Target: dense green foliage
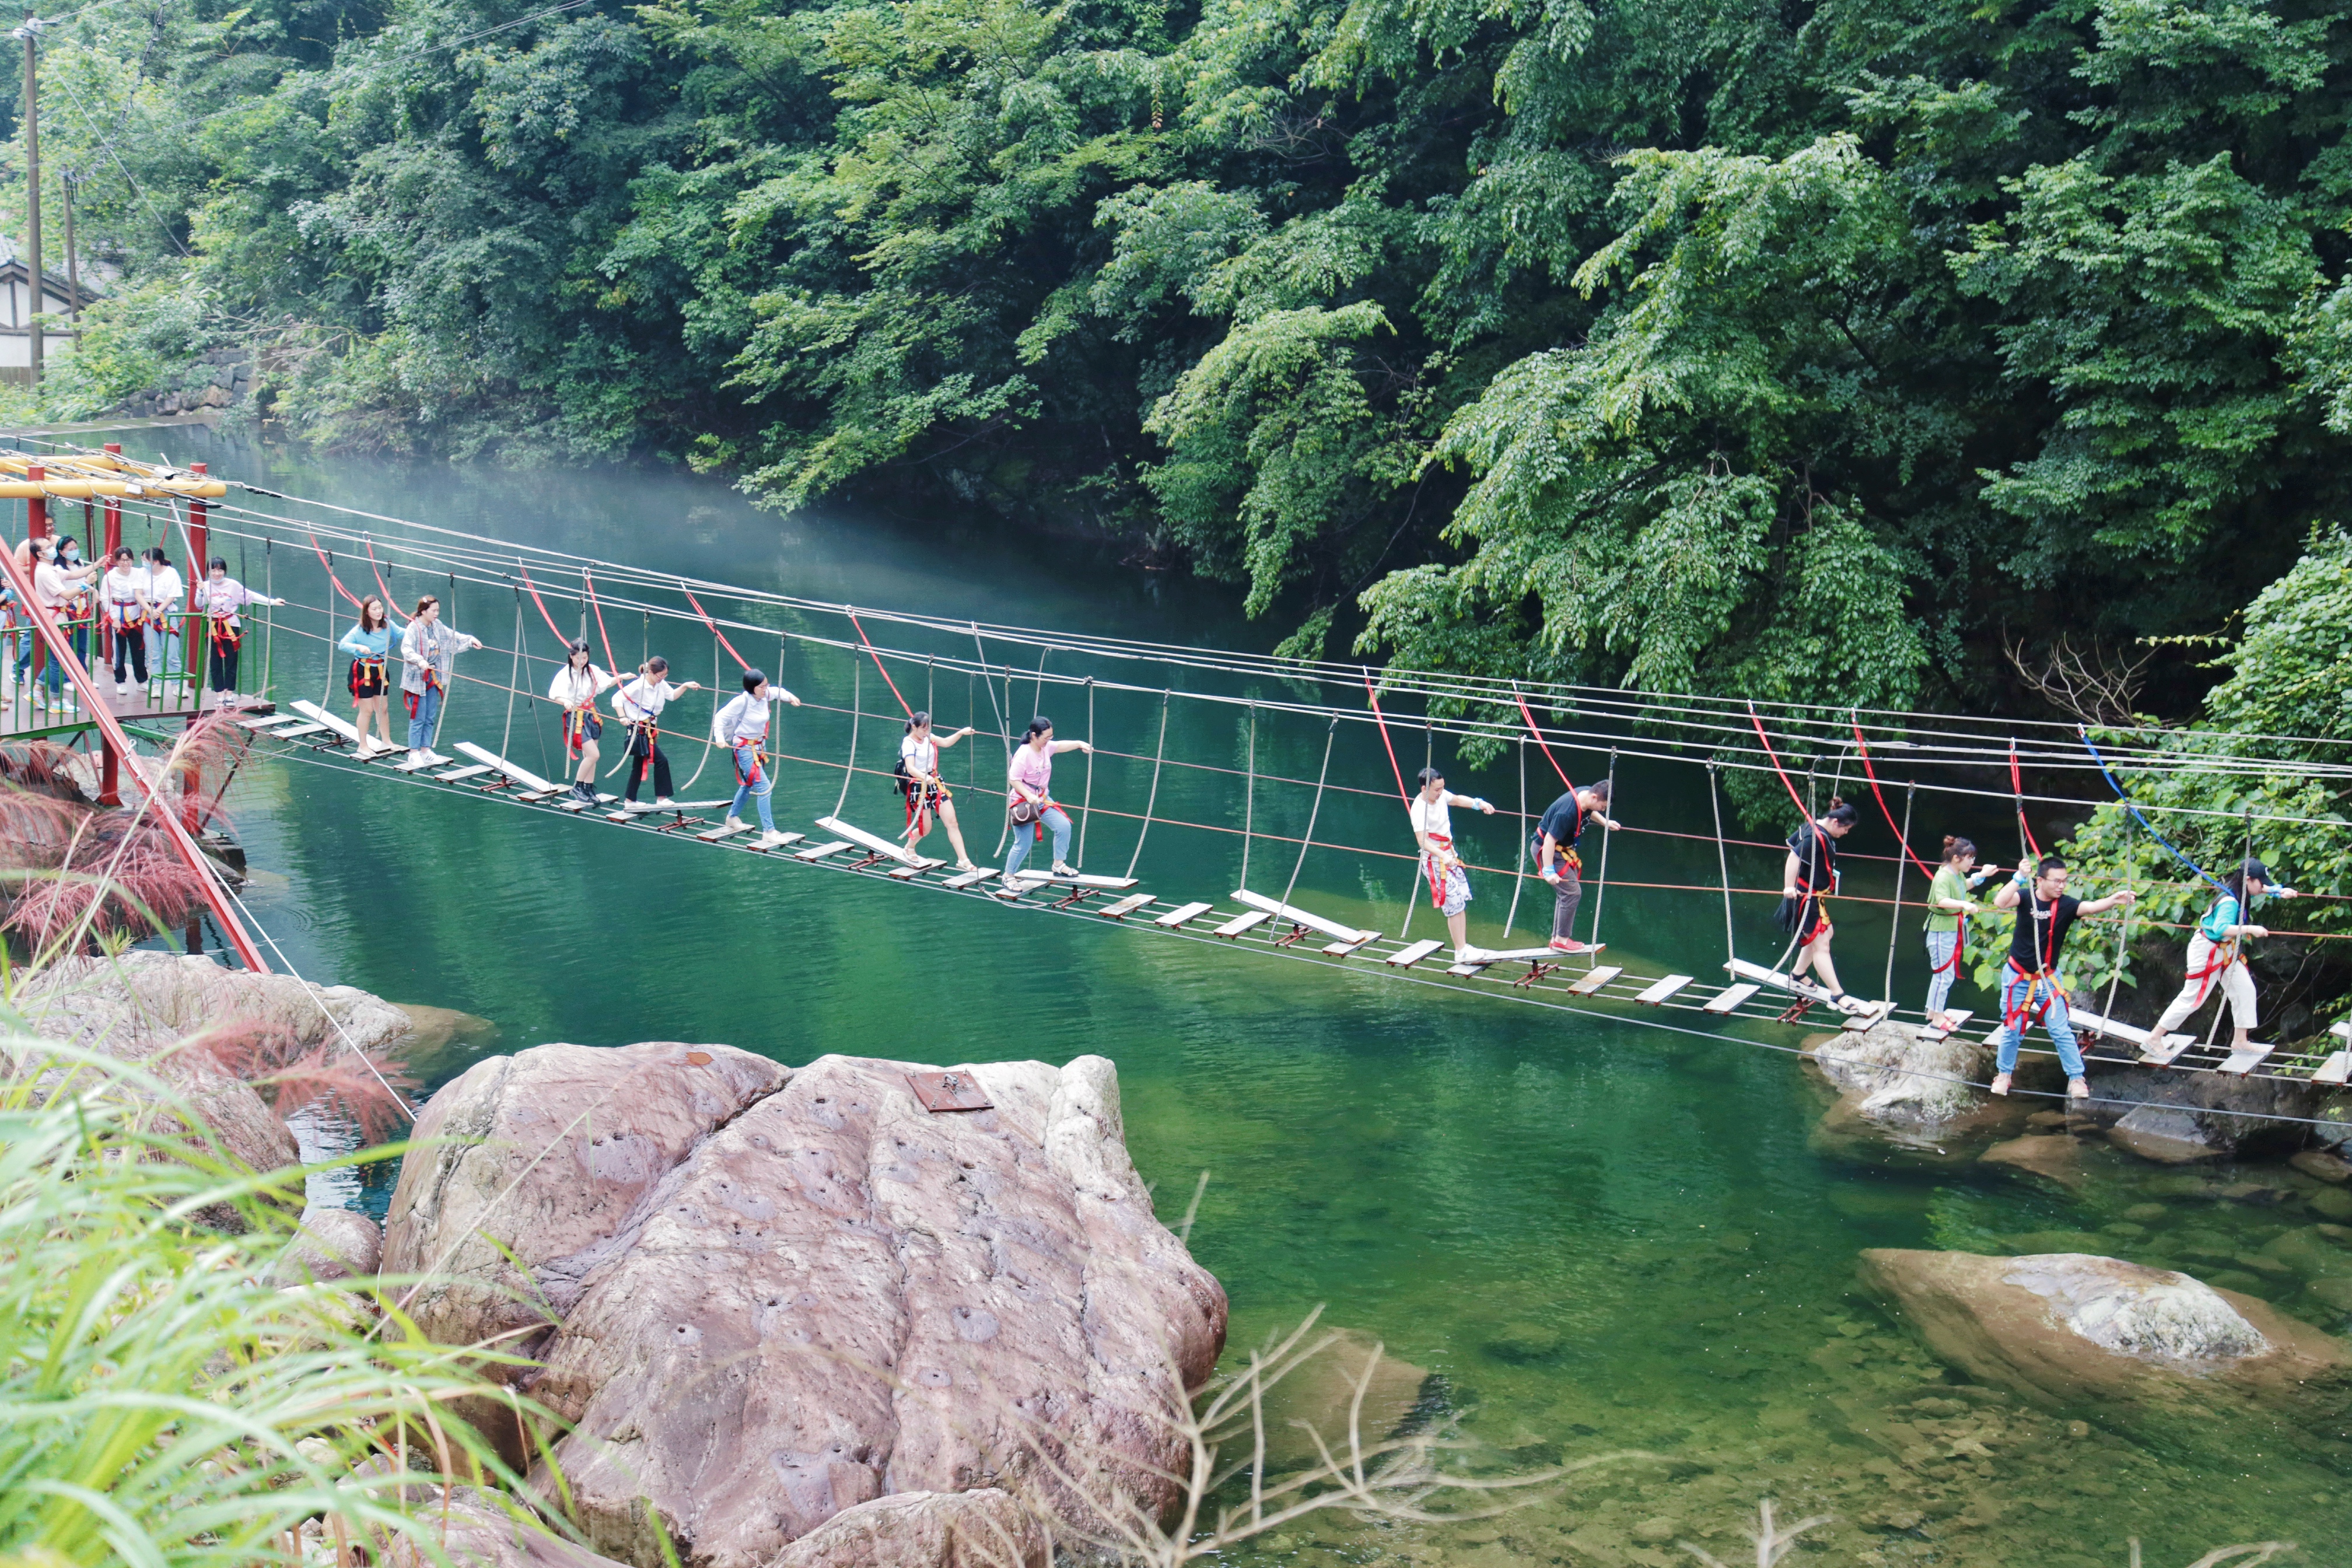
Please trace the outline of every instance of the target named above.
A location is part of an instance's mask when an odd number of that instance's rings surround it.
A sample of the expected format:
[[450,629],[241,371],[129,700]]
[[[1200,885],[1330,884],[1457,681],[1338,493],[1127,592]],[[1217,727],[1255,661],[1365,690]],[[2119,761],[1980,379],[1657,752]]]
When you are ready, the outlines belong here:
[[2314,518],[2339,519],[2352,401],[2351,179],[2344,14],[2305,0],[2034,0],[1967,11],[1918,0],[1762,8],[1728,0],[677,0],[649,5],[333,0],[158,0],[82,12],[49,36],[48,159],[82,174],[81,221],[150,290],[100,311],[111,357],[60,381],[84,405],[120,395],[159,336],[145,320],[200,300],[210,321],[268,344],[278,414],[316,438],[524,458],[654,453],[729,468],[777,505],[884,489],[991,506],[1021,526],[1097,527],[1234,582],[1306,650],[1361,646],[1425,666],[1876,704],[2003,697],[2002,640],[2210,632],[2289,564]]

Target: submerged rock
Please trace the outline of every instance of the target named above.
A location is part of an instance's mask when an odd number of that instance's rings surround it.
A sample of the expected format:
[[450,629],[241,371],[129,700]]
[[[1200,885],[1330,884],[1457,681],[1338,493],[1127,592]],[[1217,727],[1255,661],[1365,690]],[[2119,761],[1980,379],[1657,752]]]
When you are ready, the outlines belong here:
[[2294,1168],[2319,1180],[2340,1184],[2352,1181],[2352,1163],[2331,1152],[2321,1150],[2305,1150],[2292,1156],[2288,1163]]
[[2247,1295],[2215,1289],[2184,1274],[2089,1254],[2063,1253],[2003,1258],[1954,1252],[1874,1249],[1862,1254],[1864,1282],[1899,1305],[1933,1351],[1973,1377],[2055,1407],[2092,1399],[2183,1406],[2226,1392],[2251,1398],[2293,1394],[2315,1380],[2340,1382],[2352,1359],[2333,1339]]
[[1986,1150],[1979,1158],[1982,1163],[2011,1168],[2047,1179],[2072,1191],[2080,1191],[2085,1181],[2080,1141],[2065,1133],[2032,1134],[2000,1142]]
[[983,1503],[876,1505],[904,1494],[1009,1493],[1027,1510],[1078,1511],[1062,1476],[1098,1489],[1115,1480],[1149,1510],[1170,1502],[1184,1453],[1169,1423],[1213,1368],[1226,1326],[1223,1291],[1159,1221],[1124,1149],[1114,1068],[1102,1058],[963,1067],[994,1104],[990,1110],[932,1114],[913,1098],[905,1064],[828,1056],[793,1072],[729,1047],[647,1045],[608,1050],[549,1046],[478,1067],[435,1096],[417,1131],[442,1142],[411,1156],[392,1202],[387,1270],[436,1267],[443,1277],[417,1297],[418,1316],[445,1339],[551,1326],[530,1391],[572,1426],[553,1445],[573,1517],[597,1551],[656,1568],[665,1531],[696,1568],[762,1568],[838,1517],[841,1552],[899,1531],[909,1563],[961,1563],[962,1524],[996,1518]]

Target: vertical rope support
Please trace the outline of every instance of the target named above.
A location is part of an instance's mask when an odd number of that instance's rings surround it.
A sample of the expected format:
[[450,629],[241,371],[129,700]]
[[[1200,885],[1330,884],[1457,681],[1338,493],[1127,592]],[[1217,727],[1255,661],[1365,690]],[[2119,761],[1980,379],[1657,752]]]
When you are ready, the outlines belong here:
[[509,756],[513,703],[520,686],[522,639],[524,627],[520,587],[515,587],[516,624],[513,638],[513,659],[508,692],[506,717],[499,751],[501,758]]
[[1731,891],[1727,868],[1727,853],[1722,828],[1719,793],[1717,787],[1717,764],[1711,761],[1707,764],[1707,773],[1718,854],[1727,941],[1727,962],[1738,957],[1734,930]]
[[[1592,921],[1589,936],[1589,943],[1597,950],[1601,944],[1601,914],[1607,888],[1607,868],[1610,847],[1613,839],[1613,833],[1604,829],[1600,866],[1596,879]],[[1614,780],[1619,756],[1618,750],[1612,746],[1608,776],[1611,798],[1608,805],[1614,810]],[[1588,969],[1598,960],[1588,956]],[[1718,811],[1718,841],[1720,837]]]
[[1885,973],[1881,994],[1884,998],[1892,997],[1892,975],[1900,928],[1903,890],[1909,853],[1909,837],[1916,786],[1915,781],[1906,787],[1901,850],[1896,860],[1896,869]]
[[1170,691],[1164,689],[1158,742],[1155,752],[1153,775],[1147,801],[1147,805],[1137,840],[1125,875],[1131,879],[1152,820],[1163,758],[1170,708]]
[[2127,955],[2127,948],[2133,904],[2126,904],[2124,908],[2123,919],[2120,924],[2116,955],[2106,996],[2102,1010],[2105,1016],[2112,1018],[2116,991]]
[[[1012,745],[1004,708],[998,704],[994,679],[986,661],[984,647],[976,621],[971,624],[979,662],[975,679],[988,679],[992,710],[995,715],[1005,763],[1009,776]],[[1008,809],[1000,813],[1000,837],[992,855],[1002,856],[1007,842],[1011,826]],[[1010,696],[1008,686],[1006,707]]]
[[1246,745],[1244,845],[1239,887],[1245,889],[1248,886],[1248,868],[1252,840],[1255,784],[1255,751],[1257,723],[1257,714],[1254,703],[1248,710],[1248,737]]
[[[1287,906],[1303,866],[1304,859],[1313,841],[1313,834],[1319,813],[1320,801],[1323,797],[1339,717],[1334,711],[1327,730],[1326,751],[1317,784],[1309,816],[1294,868],[1280,901]],[[1269,943],[1276,940],[1270,923],[1266,928]]]
[[1507,912],[1505,932],[1507,945],[1514,927],[1516,913],[1525,882],[1527,850],[1528,838],[1525,736],[1518,740],[1517,755],[1519,795],[1517,848],[1515,858],[1513,898]]
[[[323,638],[326,666],[320,705],[322,709],[330,706],[333,683],[333,668],[338,641],[333,631],[335,621],[334,597],[332,590],[333,573],[331,552],[327,552],[327,570],[331,583],[322,595],[322,611],[325,623]],[[184,637],[183,668],[194,668],[195,650],[187,647]],[[193,584],[190,588],[190,598],[193,603],[194,588]],[[202,689],[200,685],[191,689]],[[168,658],[168,645],[164,652]]]
[[703,753],[694,773],[678,790],[677,799],[690,799],[693,785],[706,767],[715,749],[712,733],[719,703],[720,670],[719,663],[720,648],[715,637],[712,642],[714,673],[711,689],[714,709],[711,724],[706,725],[702,735]]
[[854,773],[860,723],[862,717],[862,679],[863,660],[853,664],[853,719],[848,754],[845,761],[844,780],[833,815],[838,818],[845,804],[846,794]]
[[1092,745],[1095,730],[1095,679],[1090,675],[1085,681],[1087,702],[1087,736],[1088,750],[1086,754],[1087,773],[1079,817],[1076,869],[1084,870],[1087,823],[1089,819],[1094,754]]
[[[274,638],[274,606],[264,605],[263,609],[264,628],[261,695],[267,698],[271,690],[271,656]],[[273,539],[265,538],[265,597],[274,597]],[[143,627],[139,635],[143,636]]]
[[[433,733],[428,739],[428,752],[437,752],[437,743],[449,707],[449,700],[454,691],[445,687],[440,706],[436,709]],[[454,617],[456,614],[456,585],[454,573],[449,574],[446,601],[448,616]]]

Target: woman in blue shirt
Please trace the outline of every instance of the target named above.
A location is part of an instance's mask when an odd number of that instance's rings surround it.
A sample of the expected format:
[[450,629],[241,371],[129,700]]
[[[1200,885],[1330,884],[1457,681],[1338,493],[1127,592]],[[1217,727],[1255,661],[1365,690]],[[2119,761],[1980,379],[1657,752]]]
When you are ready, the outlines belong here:
[[2256,991],[2242,948],[2244,940],[2269,935],[2265,927],[2247,921],[2253,901],[2267,891],[2284,899],[2294,896],[2292,889],[2272,887],[2269,870],[2261,860],[2250,858],[2222,882],[2228,891],[2217,897],[2192,931],[2188,950],[2184,984],[2154,1027],[2150,1039],[2160,1042],[2198,1010],[2217,987],[2228,1000],[2234,1020],[2233,1049],[2244,1049],[2258,1021]]
[[[358,624],[341,639],[338,647],[352,656],[347,682],[354,705],[354,722],[361,734],[361,752],[393,748],[388,721],[388,668],[393,633],[385,605],[380,598],[371,595],[361,604]],[[382,741],[372,746],[367,733],[372,716]]]

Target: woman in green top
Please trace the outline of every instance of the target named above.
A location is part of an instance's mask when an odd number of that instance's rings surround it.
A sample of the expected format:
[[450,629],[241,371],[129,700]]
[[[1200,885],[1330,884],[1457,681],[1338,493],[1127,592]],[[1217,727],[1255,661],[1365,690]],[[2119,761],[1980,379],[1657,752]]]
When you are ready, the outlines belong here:
[[1956,1025],[1944,1010],[1951,987],[1957,977],[1965,943],[1965,917],[1982,909],[1971,897],[1971,891],[1991,870],[1970,874],[1976,863],[1977,847],[1966,837],[1947,836],[1943,844],[1943,863],[1934,875],[1928,896],[1929,913],[1926,924],[1926,943],[1931,967],[1926,1015],[1930,1026],[1948,1034]]

